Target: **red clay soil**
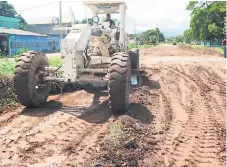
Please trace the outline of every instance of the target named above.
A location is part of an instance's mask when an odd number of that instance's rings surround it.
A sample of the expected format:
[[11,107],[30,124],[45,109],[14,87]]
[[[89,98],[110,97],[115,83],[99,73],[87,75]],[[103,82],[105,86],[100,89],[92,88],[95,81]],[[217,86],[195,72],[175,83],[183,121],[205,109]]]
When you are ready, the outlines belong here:
[[[105,91],[78,91],[61,95],[50,96],[48,102],[42,108],[34,109],[30,109],[20,106],[12,110],[5,110],[0,116],[0,167],[35,167],[39,166],[43,167],[47,166],[56,167],[96,166],[107,167],[107,166],[132,167],[226,167],[226,161],[226,76],[225,61],[221,62],[187,62],[189,63],[160,62],[152,63],[152,54],[149,49],[142,52],[146,54],[146,62],[142,62],[141,72],[143,84],[139,87],[134,89],[131,94],[129,111],[123,115],[119,116],[113,116],[108,107],[107,94]],[[178,57],[187,51],[177,46],[169,45],[168,47],[163,46],[159,46],[152,48],[160,56],[173,51]]]
[[142,55],[152,57],[172,56],[189,57],[187,56],[205,57],[222,57],[224,56],[220,53],[212,49],[202,49],[185,45],[179,44],[181,45],[176,45],[162,44],[164,45],[159,45],[151,48],[142,50],[141,53]]

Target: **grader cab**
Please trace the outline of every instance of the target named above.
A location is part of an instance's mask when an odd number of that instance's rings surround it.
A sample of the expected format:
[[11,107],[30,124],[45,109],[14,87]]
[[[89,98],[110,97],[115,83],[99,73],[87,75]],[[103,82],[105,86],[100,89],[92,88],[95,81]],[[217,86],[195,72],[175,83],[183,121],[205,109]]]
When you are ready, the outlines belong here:
[[[109,101],[110,107],[113,113],[120,113],[124,112],[128,109],[131,86],[138,84],[139,58],[139,51],[135,50],[127,51],[127,42],[125,34],[125,25],[126,11],[127,7],[125,1],[109,1],[83,1],[84,6],[92,11],[93,18],[91,23],[83,24],[75,24],[72,18],[72,27],[62,27],[56,26],[55,30],[68,30],[69,34],[65,38],[61,40],[61,56],[63,64],[61,67],[50,67],[48,64],[48,60],[44,53],[37,51],[32,51],[24,53],[17,62],[14,79],[16,93],[22,105],[30,107],[38,107],[43,105],[48,98],[52,82],[58,81],[66,83],[86,83],[106,85],[108,87]],[[100,23],[100,14],[119,14],[120,18],[118,23],[114,24],[114,26],[110,26],[110,22],[106,22]]]

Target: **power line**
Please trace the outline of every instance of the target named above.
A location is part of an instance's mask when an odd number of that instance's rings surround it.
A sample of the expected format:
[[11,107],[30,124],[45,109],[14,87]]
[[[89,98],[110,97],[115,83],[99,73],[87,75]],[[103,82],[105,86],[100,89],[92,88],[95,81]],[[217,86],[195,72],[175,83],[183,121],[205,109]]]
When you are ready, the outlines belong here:
[[46,6],[57,3],[62,2],[84,2],[81,0],[66,0],[64,1],[57,1],[46,4],[41,5],[28,8],[17,11],[17,13],[18,13],[29,10],[38,8]]
[[18,13],[24,11],[33,9],[42,7],[50,5],[55,3],[59,3],[56,1],[54,2],[52,2],[47,4],[36,6],[29,8],[23,9],[18,11]]

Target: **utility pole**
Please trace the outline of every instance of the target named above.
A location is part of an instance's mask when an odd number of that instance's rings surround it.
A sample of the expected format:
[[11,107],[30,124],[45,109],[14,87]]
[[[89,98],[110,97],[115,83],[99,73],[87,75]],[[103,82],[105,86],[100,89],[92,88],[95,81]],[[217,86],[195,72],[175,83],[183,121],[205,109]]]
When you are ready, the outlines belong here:
[[[62,26],[62,1],[59,1],[59,14],[60,24],[59,24],[61,28]],[[60,30],[60,39],[62,39],[62,30]]]
[[134,25],[134,36],[135,34],[134,40],[135,45],[136,43],[136,22]]

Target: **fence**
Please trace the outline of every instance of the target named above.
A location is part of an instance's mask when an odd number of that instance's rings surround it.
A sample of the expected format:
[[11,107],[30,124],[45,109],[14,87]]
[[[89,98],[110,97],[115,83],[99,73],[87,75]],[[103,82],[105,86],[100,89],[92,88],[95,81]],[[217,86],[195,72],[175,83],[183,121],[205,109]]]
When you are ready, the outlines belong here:
[[213,47],[222,47],[222,43],[223,39],[218,39],[214,40],[210,40],[202,41],[201,40],[200,45],[204,46]]

